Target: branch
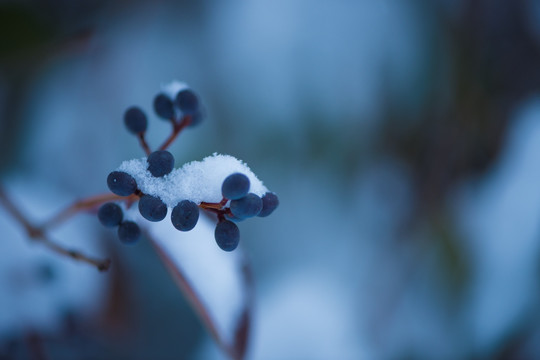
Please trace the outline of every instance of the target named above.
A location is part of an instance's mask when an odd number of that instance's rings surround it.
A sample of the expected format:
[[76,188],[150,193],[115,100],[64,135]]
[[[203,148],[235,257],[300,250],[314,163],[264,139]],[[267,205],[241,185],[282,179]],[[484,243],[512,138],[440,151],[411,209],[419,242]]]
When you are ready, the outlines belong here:
[[123,197],[110,193],[108,194],[101,194],[77,201],[63,210],[46,222],[40,227],[42,230],[46,229],[50,229],[59,225],[80,212],[85,211],[89,212],[97,209],[97,207],[107,202],[114,201],[125,201],[129,205],[139,197],[135,194],[127,197]]
[[166,150],[172,143],[181,132],[182,130],[188,126],[191,122],[191,115],[185,115],[179,123],[177,123],[173,120],[171,120],[171,121],[173,125],[173,131],[169,137],[159,148],[159,150]]
[[230,208],[224,208],[224,207],[228,201],[228,199],[224,198],[218,203],[201,202],[199,205],[200,208],[208,212],[216,214],[218,218],[218,221],[222,221],[225,219],[225,215],[233,216],[230,210]]
[[39,242],[54,252],[63,256],[69,257],[75,260],[85,262],[96,267],[100,271],[105,271],[109,269],[111,263],[110,259],[98,259],[84,255],[80,252],[73,250],[64,248],[64,247],[52,241],[47,235],[43,228],[40,228],[33,225],[30,222],[16,206],[13,201],[9,198],[1,185],[0,186],[0,202],[13,217],[18,222],[23,226],[29,238]]
[[146,133],[142,132],[138,134],[138,138],[141,146],[145,152],[147,156],[151,154],[152,151],[151,150],[145,138],[145,134]]

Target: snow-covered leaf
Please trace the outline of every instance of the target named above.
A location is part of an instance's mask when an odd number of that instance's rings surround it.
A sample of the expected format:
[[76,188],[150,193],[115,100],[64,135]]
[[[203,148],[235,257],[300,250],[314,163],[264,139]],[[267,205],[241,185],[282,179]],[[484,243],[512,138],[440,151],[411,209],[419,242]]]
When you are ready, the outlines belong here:
[[250,272],[246,259],[240,248],[232,252],[224,252],[215,244],[214,235],[215,221],[202,213],[198,223],[194,229],[188,232],[181,232],[175,229],[167,219],[157,223],[151,223],[141,220],[152,243],[178,285],[190,302],[216,341],[231,358],[242,359],[245,353],[250,325],[252,294],[252,288]]

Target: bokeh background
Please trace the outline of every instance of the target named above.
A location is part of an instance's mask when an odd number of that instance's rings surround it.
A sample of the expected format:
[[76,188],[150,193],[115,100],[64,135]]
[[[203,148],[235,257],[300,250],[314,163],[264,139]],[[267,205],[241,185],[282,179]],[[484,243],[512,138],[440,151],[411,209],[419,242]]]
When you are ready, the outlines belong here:
[[[198,128],[187,130],[171,148],[178,165],[216,152],[229,153],[247,162],[267,186],[280,195],[281,207],[269,218],[242,223],[242,245],[252,261],[256,286],[255,322],[248,351],[249,359],[540,359],[540,1],[532,0],[234,1],[27,1],[3,1],[0,6],[0,177],[18,200],[25,195],[60,203],[106,191],[105,178],[121,161],[143,155],[135,139],[123,129],[122,114],[127,107],[136,104],[149,111],[160,85],[175,79],[186,82],[201,95],[208,116]],[[124,248],[92,218],[87,225],[94,233],[87,243],[114,257],[115,269],[105,275],[69,261],[60,265],[21,238],[13,241],[6,218],[0,224],[0,332],[0,358],[95,359],[220,359],[224,358],[147,242]],[[148,142],[157,145],[170,129],[152,116]],[[60,299],[36,315],[40,320],[34,323],[31,310],[53,297]],[[16,273],[6,266],[6,256],[19,260]],[[75,241],[84,230],[76,225],[66,240]],[[32,292],[20,295],[21,276]],[[54,195],[44,185],[63,190],[61,195]],[[83,316],[90,306],[99,315]],[[66,281],[76,270],[83,274]]]

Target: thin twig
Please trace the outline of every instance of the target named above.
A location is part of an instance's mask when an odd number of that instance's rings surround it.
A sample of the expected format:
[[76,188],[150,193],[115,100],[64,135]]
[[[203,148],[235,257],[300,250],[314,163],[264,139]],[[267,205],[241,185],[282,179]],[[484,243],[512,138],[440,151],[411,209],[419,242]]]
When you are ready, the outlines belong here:
[[108,270],[111,264],[111,259],[98,259],[90,257],[79,252],[75,250],[71,250],[63,248],[62,246],[54,242],[49,239],[43,233],[43,236],[39,237],[39,241],[47,247],[58,254],[66,256],[79,261],[85,262],[96,267],[100,271],[104,271]]
[[201,202],[199,205],[200,208],[208,212],[210,212],[216,214],[218,218],[218,221],[224,221],[226,215],[235,217],[234,216],[231,212],[230,208],[225,208],[225,206],[228,201],[228,199],[224,198],[218,203]]
[[66,256],[79,261],[85,262],[96,267],[100,271],[108,270],[111,263],[110,259],[106,259],[102,260],[87,256],[75,250],[67,249],[51,240],[47,235],[43,228],[39,228],[32,225],[28,219],[23,214],[15,205],[13,201],[9,198],[1,185],[0,186],[0,202],[13,217],[18,222],[23,226],[29,238],[39,242],[54,252],[63,256]]
[[138,134],[138,138],[141,146],[145,152],[147,156],[151,154],[152,151],[151,150],[145,138],[145,133],[143,132],[139,133]]
[[132,195],[128,197],[123,197],[110,193],[108,194],[101,194],[77,201],[72,204],[44,223],[40,228],[43,229],[50,229],[59,225],[80,212],[85,211],[91,211],[96,210],[98,206],[110,201],[125,201],[128,205],[136,195]]
[[34,238],[38,233],[31,231],[34,229],[30,223],[13,203],[9,198],[6,193],[2,186],[0,184],[0,201],[6,209],[15,219],[17,221],[24,227],[27,232],[29,237]]
[[226,204],[228,200],[229,199],[223,198],[220,202],[216,203],[205,202],[201,202],[199,206],[200,207],[203,209],[207,210],[214,209],[218,210],[222,210],[223,208]]
[[167,140],[159,147],[159,150],[166,150],[172,143],[176,138],[182,131],[185,128],[191,123],[191,119],[192,119],[191,115],[185,115],[179,123],[177,123],[173,121],[171,121],[173,125],[173,130],[171,134]]

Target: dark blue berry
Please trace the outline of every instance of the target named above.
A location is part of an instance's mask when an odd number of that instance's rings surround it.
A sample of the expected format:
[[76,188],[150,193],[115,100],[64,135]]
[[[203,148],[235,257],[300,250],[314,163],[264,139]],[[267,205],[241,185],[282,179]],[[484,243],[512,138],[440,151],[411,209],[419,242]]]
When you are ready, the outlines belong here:
[[158,116],[164,119],[170,119],[174,118],[175,112],[174,114],[174,109],[172,100],[166,95],[160,92],[154,99],[153,106],[155,111]]
[[223,197],[229,199],[234,200],[239,199],[243,197],[247,194],[249,190],[250,184],[249,178],[245,175],[240,173],[235,173],[228,176],[224,181],[222,185],[222,193]]
[[107,182],[109,189],[115,194],[121,196],[128,196],[134,193],[137,189],[137,184],[134,178],[130,175],[124,172],[118,171],[113,171],[108,175]]
[[253,217],[259,214],[263,206],[261,198],[255,194],[249,193],[244,197],[230,202],[230,208],[231,212],[235,217],[242,218],[246,218]]
[[218,223],[215,229],[215,238],[216,242],[221,249],[225,251],[231,251],[235,249],[238,245],[240,237],[239,229],[236,224],[232,222],[227,220],[223,220]]
[[163,220],[167,213],[167,207],[163,201],[156,197],[149,195],[143,195],[139,201],[138,207],[141,215],[146,219],[153,222],[157,222]]
[[124,122],[128,130],[133,133],[137,134],[145,132],[147,128],[147,118],[144,112],[139,108],[134,106],[127,109],[124,115]]
[[184,115],[188,115],[196,113],[199,109],[199,101],[197,95],[193,91],[189,89],[181,90],[177,95],[175,100],[178,107]]
[[267,192],[262,198],[262,202],[263,206],[262,209],[258,215],[260,217],[264,217],[268,216],[277,208],[279,204],[279,200],[276,194],[271,192]]
[[129,244],[136,242],[140,238],[141,232],[139,226],[135,222],[131,221],[124,221],[119,225],[118,230],[118,236],[121,242]]
[[172,223],[175,228],[181,231],[188,231],[193,229],[198,222],[199,214],[199,207],[194,202],[187,200],[183,200],[174,207],[172,211],[171,218]]
[[110,202],[104,204],[99,208],[98,213],[98,218],[102,225],[106,227],[113,227],[117,226],[122,222],[123,218],[123,212],[120,206],[115,203]]
[[175,160],[172,154],[165,150],[159,150],[154,152],[149,155],[147,160],[148,164],[148,170],[153,176],[157,177],[161,177],[170,173],[174,167]]

